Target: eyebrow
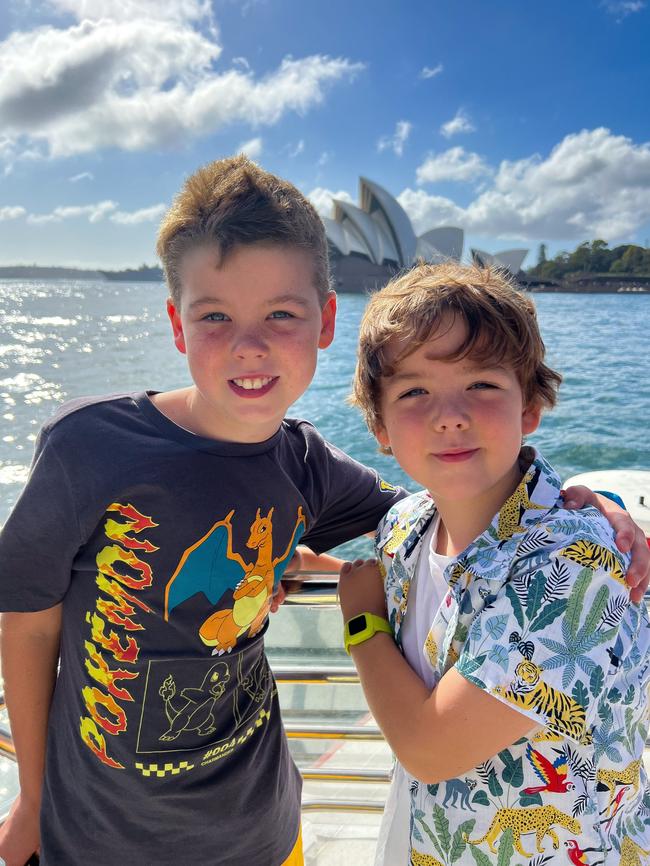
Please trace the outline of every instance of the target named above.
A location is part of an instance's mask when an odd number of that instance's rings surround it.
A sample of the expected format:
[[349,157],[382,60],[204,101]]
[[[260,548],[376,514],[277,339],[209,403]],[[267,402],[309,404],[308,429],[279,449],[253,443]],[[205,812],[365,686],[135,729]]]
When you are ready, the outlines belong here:
[[[389,376],[382,376],[388,384],[396,382],[410,381],[427,376],[427,372],[421,370],[412,372],[396,372]],[[471,364],[466,367],[466,372],[470,374],[497,372],[506,371],[505,365],[496,364],[487,366],[479,364]],[[425,360],[444,360],[437,357],[426,357]]]
[[[286,293],[269,299],[265,302],[267,306],[274,306],[278,304],[293,303],[302,307],[307,307],[310,302],[299,294]],[[210,305],[227,305],[226,300],[217,296],[205,296],[194,301],[189,305],[189,309],[194,309],[198,307]]]

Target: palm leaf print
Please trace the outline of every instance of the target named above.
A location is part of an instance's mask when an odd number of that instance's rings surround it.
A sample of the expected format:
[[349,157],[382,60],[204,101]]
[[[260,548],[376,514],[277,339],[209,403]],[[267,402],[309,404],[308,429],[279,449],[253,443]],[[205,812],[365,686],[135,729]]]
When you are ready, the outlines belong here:
[[528,555],[536,552],[552,544],[553,542],[548,533],[543,529],[535,529],[528,533],[524,539],[519,545],[517,549],[518,555]]
[[609,600],[602,619],[601,625],[616,627],[619,623],[629,604],[629,599],[625,596],[618,596]]
[[570,583],[570,573],[566,564],[556,559],[553,563],[550,573],[547,578],[543,599],[546,602],[565,596]]
[[[581,614],[584,607],[584,600],[586,592],[591,582],[593,572],[591,568],[585,567],[579,573],[575,580],[571,594],[569,598],[563,624],[570,635],[574,637],[577,635],[580,625]],[[559,551],[561,555],[565,551]]]

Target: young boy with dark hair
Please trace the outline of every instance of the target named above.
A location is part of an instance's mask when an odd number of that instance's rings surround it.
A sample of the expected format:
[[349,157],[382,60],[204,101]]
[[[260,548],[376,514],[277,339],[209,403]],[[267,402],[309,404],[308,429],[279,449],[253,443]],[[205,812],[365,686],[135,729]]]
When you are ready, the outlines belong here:
[[318,352],[333,341],[336,298],[328,283],[326,238],[319,216],[297,189],[239,156],[209,164],[187,180],[161,226],[158,247],[171,293],[167,307],[177,348],[186,355],[193,384],[175,392],[130,394],[70,401],[41,431],[28,483],[0,535],[0,609],[5,611],[2,624],[2,666],[22,789],[0,834],[0,854],[10,866],[21,866],[40,841],[42,866],[205,863],[232,866],[296,866],[302,862],[300,836],[300,780],[282,728],[275,684],[264,651],[263,635],[273,592],[300,542],[305,545],[303,568],[317,567],[317,554],[371,529],[402,494],[324,440],[309,423],[283,417],[312,380]]
[[339,586],[346,644],[358,669],[369,705],[398,759],[381,831],[377,863],[385,866],[510,863],[513,855],[540,864],[636,862],[650,851],[650,787],[642,764],[648,728],[648,685],[650,681],[650,622],[645,604],[633,604],[623,576],[628,558],[617,550],[611,528],[596,509],[561,510],[560,478],[538,452],[522,445],[522,437],[536,430],[543,409],[553,407],[561,377],[546,365],[533,303],[495,271],[453,264],[421,265],[372,296],[361,325],[354,397],[382,448],[425,490],[398,502],[378,526],[377,560],[344,565]]

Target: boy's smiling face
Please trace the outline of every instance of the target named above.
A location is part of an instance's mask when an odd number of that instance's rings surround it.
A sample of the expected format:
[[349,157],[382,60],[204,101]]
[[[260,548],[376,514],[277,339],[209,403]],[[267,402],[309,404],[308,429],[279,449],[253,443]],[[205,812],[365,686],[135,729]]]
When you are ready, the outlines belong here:
[[[454,506],[467,499],[474,506],[483,503],[493,514],[513,491],[519,480],[518,456],[523,435],[534,431],[539,423],[541,410],[523,406],[522,390],[514,370],[508,366],[479,366],[469,357],[458,360],[445,360],[462,345],[467,328],[460,319],[447,316],[441,322],[436,332],[420,347],[394,364],[395,374],[381,379],[381,424],[375,433],[379,443],[390,448],[401,467],[416,481],[430,491],[442,512],[446,503]],[[397,358],[404,347],[398,344],[392,347],[392,358]]]
[[227,441],[248,442],[264,441],[277,431],[288,408],[308,387],[315,372],[318,349],[328,347],[333,339],[336,307],[336,296],[331,292],[322,306],[314,284],[312,260],[308,253],[296,248],[255,244],[236,248],[221,262],[215,247],[199,247],[186,255],[181,267],[182,295],[180,310],[169,300],[168,309],[177,348],[186,355],[194,385],[191,395],[191,428],[193,432]]

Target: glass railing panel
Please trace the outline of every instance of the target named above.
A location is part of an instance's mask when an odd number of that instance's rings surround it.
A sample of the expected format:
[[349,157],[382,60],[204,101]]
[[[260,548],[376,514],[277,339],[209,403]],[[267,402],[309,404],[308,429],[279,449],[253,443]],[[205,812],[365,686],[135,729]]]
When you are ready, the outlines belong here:
[[357,810],[338,811],[338,812],[309,810],[303,812],[303,834],[305,858],[305,866],[346,866],[350,864],[357,866],[372,866],[379,823],[381,815],[377,812],[369,813]]
[[11,806],[19,791],[18,775],[16,762],[4,755],[0,755],[0,823],[5,820]]

